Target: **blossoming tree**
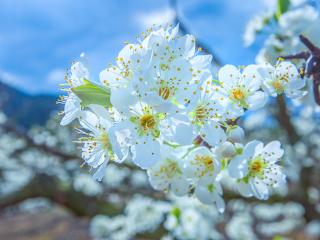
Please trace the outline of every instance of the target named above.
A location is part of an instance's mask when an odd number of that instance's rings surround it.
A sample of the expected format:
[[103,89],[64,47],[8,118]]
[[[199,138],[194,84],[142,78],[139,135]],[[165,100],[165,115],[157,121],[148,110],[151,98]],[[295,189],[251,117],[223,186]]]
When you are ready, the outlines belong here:
[[[56,158],[49,162],[45,171],[37,164],[26,163],[29,172],[38,172],[34,178],[29,178],[24,186],[34,186],[45,179],[51,179],[46,183],[65,197],[56,199],[53,194],[40,192],[27,194],[24,199],[36,196],[45,197],[69,208],[79,215],[94,216],[91,226],[91,235],[97,239],[130,239],[134,238],[191,239],[258,239],[283,235],[299,230],[317,236],[319,209],[319,151],[319,127],[315,124],[318,108],[307,88],[313,80],[305,77],[297,62],[292,63],[282,57],[301,50],[301,45],[295,42],[305,24],[304,15],[295,13],[305,8],[313,12],[312,21],[317,21],[318,14],[311,5],[297,5],[284,0],[279,0],[274,12],[268,12],[266,20],[261,22],[260,16],[253,19],[259,23],[251,22],[245,36],[248,44],[254,37],[248,35],[252,29],[256,32],[269,24],[280,31],[268,38],[259,56],[259,63],[240,67],[227,64],[214,71],[211,54],[203,51],[194,37],[185,32],[185,25],[169,25],[149,28],[133,43],[127,43],[117,56],[113,64],[102,70],[97,81],[81,61],[73,63],[67,75],[65,88],[67,95],[61,98],[65,105],[61,125],[77,124],[78,140],[84,165],[88,166],[92,176],[75,165],[78,156],[70,143],[66,144],[71,137],[58,136],[53,148],[44,143],[38,144],[34,137],[19,136],[25,142],[41,152]],[[0,206],[8,206],[17,195],[11,194],[1,202]],[[301,23],[301,28],[292,30],[286,20]],[[274,46],[275,36],[283,45],[281,51]],[[61,181],[65,183],[63,188],[59,188]],[[10,127],[4,125],[5,130],[10,131]],[[56,150],[68,146],[64,151]],[[271,42],[272,48],[265,47]],[[58,128],[63,132],[67,128]],[[289,45],[286,41],[297,44]],[[54,125],[50,131],[56,130]],[[10,151],[8,157],[12,158]]]

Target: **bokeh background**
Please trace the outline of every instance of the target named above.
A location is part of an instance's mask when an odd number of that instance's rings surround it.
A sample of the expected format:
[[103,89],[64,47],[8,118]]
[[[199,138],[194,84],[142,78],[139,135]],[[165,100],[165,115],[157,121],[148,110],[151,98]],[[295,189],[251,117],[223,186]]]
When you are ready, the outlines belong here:
[[[149,187],[144,173],[129,166],[122,168],[115,166],[109,168],[104,183],[98,184],[91,179],[87,168],[79,168],[82,162],[79,158],[72,127],[59,127],[61,105],[56,104],[65,75],[72,62],[81,59],[90,70],[90,80],[98,80],[99,72],[112,63],[125,42],[134,42],[138,34],[153,24],[166,24],[178,20],[207,47],[222,64],[244,65],[256,62],[256,57],[262,48],[271,49],[265,42],[272,34],[278,37],[282,32],[275,22],[267,27],[248,48],[244,43],[244,36],[248,22],[255,16],[275,11],[278,1],[274,0],[188,0],[184,1],[154,0],[94,0],[90,1],[80,0],[0,0],[0,239],[159,239],[171,231],[163,224],[167,215],[159,208],[152,210],[152,214],[162,217],[157,225],[138,227],[131,233],[113,236],[108,226],[119,219],[110,220],[111,216],[117,216],[124,212],[128,223],[143,221],[136,216],[129,219],[137,202],[152,206],[157,204],[146,199],[139,199],[138,193],[155,201],[164,201],[162,194],[153,192]],[[189,214],[193,220],[193,228],[210,223],[215,232],[210,233],[211,239],[317,239],[320,235],[319,210],[319,177],[304,178],[319,174],[320,143],[316,105],[310,96],[302,102],[285,102],[280,111],[278,102],[270,102],[269,109],[244,117],[243,124],[249,133],[248,139],[256,137],[265,140],[278,138],[287,144],[290,173],[293,180],[285,190],[259,210],[257,203],[231,197],[229,212],[224,218],[211,211],[205,211],[195,203],[169,198],[171,208],[194,209]],[[254,222],[260,216],[254,215],[255,207],[261,212],[280,212],[274,219],[264,219],[269,225],[258,228]],[[318,1],[302,1],[294,0],[291,11],[308,6],[313,8],[315,13],[319,12]],[[301,27],[288,36],[292,39],[311,25],[307,20],[301,19]],[[288,111],[293,126],[283,121],[282,110]],[[146,222],[153,220],[144,209],[139,213]],[[259,231],[265,227],[279,230],[269,235]],[[315,34],[312,40],[320,43],[320,35]],[[292,52],[296,52],[300,47],[292,45]],[[295,128],[294,132],[285,133],[291,127]],[[196,234],[194,238],[179,238],[184,239],[199,239]],[[234,225],[227,227],[232,220]],[[290,191],[295,193],[291,199]],[[285,218],[293,221],[284,222]],[[280,211],[285,208],[286,214]],[[308,223],[314,224],[308,228]],[[210,239],[205,236],[200,239]]]

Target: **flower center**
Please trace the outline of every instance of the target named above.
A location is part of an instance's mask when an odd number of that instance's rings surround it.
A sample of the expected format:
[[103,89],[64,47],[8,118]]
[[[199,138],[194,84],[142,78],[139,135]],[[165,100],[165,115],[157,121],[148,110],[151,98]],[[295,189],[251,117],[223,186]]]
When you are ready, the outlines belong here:
[[207,115],[207,108],[206,110],[205,106],[201,105],[199,106],[197,106],[195,110],[195,120],[198,122],[202,122],[206,119]]
[[254,175],[252,176],[263,174],[263,170],[265,166],[265,165],[264,161],[260,158],[257,158],[252,160],[249,166],[249,170],[250,174]]
[[244,99],[245,97],[245,96],[244,92],[240,89],[238,88],[239,89],[234,89],[232,92],[232,94],[233,98],[240,101]]
[[160,87],[158,93],[160,97],[161,97],[165,100],[167,100],[170,96],[171,92],[169,87]]
[[108,150],[110,150],[112,147],[108,136],[107,133],[102,133],[104,134],[100,135],[99,140],[102,145],[103,149]]
[[288,82],[289,80],[289,79],[288,75],[283,75],[279,78],[279,82],[280,81]]
[[156,121],[153,115],[149,114],[145,114],[140,117],[140,124],[145,131],[146,131],[155,127],[156,125]]
[[213,158],[211,156],[207,155],[196,155],[195,158],[196,163],[200,164],[200,165],[204,166],[204,170],[201,172],[201,176],[203,176],[206,172],[211,171],[215,170],[214,169]]
[[167,159],[167,164],[161,167],[159,172],[162,173],[166,174],[167,177],[171,179],[172,178],[173,178],[179,169],[178,164],[176,162],[169,159]]
[[283,89],[283,88],[282,84],[280,80],[277,80],[273,82],[272,85],[277,92],[281,92]]
[[169,70],[169,66],[167,64],[161,63],[160,66],[161,70],[166,71],[164,70]]

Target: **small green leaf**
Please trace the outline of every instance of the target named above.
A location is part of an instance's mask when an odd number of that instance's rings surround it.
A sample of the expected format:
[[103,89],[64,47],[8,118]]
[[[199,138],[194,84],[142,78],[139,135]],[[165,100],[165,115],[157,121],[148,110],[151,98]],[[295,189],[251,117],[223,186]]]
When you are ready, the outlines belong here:
[[277,3],[277,8],[275,14],[275,19],[278,21],[282,14],[288,11],[290,6],[290,0],[278,0]]
[[78,86],[71,89],[73,93],[79,97],[81,101],[81,105],[82,107],[86,107],[91,104],[96,104],[100,105],[104,107],[110,107],[112,106],[110,102],[110,89],[97,85],[93,83],[88,80],[85,80],[83,85]]

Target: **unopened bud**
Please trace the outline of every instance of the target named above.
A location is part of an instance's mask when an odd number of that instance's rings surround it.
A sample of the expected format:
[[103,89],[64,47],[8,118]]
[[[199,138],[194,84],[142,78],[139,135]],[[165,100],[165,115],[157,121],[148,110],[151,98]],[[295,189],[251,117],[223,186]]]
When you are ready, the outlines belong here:
[[228,130],[228,140],[234,143],[241,143],[243,141],[244,137],[244,131],[241,127],[237,126],[236,127],[232,127],[232,128]]
[[231,142],[227,142],[223,143],[221,147],[219,149],[219,154],[224,158],[229,158],[233,157],[236,153],[236,150],[234,146]]

